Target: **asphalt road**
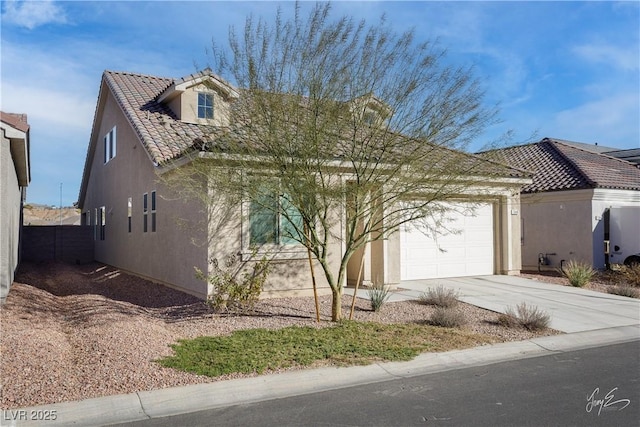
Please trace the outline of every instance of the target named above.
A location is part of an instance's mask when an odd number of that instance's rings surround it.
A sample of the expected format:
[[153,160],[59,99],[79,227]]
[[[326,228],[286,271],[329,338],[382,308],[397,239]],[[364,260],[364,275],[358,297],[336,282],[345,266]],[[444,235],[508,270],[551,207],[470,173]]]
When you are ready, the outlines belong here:
[[640,340],[634,342],[457,370],[365,385],[294,397],[204,411],[126,424],[121,426],[388,426],[636,426],[640,425]]

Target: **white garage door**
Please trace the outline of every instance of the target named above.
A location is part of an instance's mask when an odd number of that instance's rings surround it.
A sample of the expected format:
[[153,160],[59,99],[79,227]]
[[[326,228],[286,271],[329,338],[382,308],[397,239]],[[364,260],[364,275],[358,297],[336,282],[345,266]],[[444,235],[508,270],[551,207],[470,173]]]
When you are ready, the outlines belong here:
[[493,216],[492,204],[483,204],[472,210],[458,208],[454,211],[447,212],[446,217],[451,219],[446,228],[460,232],[458,234],[450,233],[438,236],[437,241],[414,227],[401,227],[401,280],[411,280],[480,275],[489,275],[494,273]]

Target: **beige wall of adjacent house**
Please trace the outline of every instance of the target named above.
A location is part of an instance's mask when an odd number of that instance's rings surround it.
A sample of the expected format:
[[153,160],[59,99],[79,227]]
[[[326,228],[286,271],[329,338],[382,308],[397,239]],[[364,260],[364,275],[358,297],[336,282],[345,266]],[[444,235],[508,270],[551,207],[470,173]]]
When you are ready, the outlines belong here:
[[4,301],[12,284],[18,263],[19,253],[21,192],[15,167],[12,158],[10,141],[1,130],[0,135],[0,251],[0,304]]
[[526,194],[522,196],[523,234],[522,249],[524,269],[533,270],[538,268],[538,256],[542,253],[550,262],[541,269],[552,269],[559,268],[562,260],[579,260],[590,264],[594,267],[601,269],[605,267],[604,230],[604,222],[603,218],[605,210],[613,206],[637,206],[640,202],[640,192],[627,190],[587,189],[582,190]]
[[[82,204],[83,215],[90,214],[92,225],[96,226],[96,210],[104,205],[106,212],[105,239],[101,241],[99,228],[95,228],[95,256],[96,260],[177,288],[203,298],[207,296],[207,285],[195,277],[194,266],[206,270],[207,262],[206,233],[202,219],[203,212],[194,204],[187,204],[175,196],[159,182],[153,163],[112,96],[107,89],[103,113],[97,125],[97,140],[91,163],[85,199]],[[103,137],[116,126],[116,155],[105,164]],[[156,232],[151,230],[151,194],[156,190]],[[143,196],[148,193],[147,233],[143,231]],[[131,217],[132,227],[128,232],[128,201],[130,197],[132,201]]]
[[548,260],[548,265],[541,267],[549,269],[559,268],[562,260],[568,261],[573,259],[591,264],[593,260],[591,215],[591,206],[592,190],[579,190],[575,191],[553,192],[522,195],[522,240],[523,270],[534,270],[538,268],[538,259],[539,253]]

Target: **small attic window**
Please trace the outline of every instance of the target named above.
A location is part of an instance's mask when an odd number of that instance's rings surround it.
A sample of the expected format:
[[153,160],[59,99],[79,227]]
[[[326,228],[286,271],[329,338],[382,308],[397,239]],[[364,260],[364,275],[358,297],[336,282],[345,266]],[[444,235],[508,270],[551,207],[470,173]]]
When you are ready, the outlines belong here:
[[377,123],[379,119],[379,115],[374,112],[370,110],[369,110],[365,112],[363,117],[365,124],[373,126]]
[[198,95],[198,118],[203,119],[213,119],[214,115],[214,97],[212,93],[208,93],[200,92]]

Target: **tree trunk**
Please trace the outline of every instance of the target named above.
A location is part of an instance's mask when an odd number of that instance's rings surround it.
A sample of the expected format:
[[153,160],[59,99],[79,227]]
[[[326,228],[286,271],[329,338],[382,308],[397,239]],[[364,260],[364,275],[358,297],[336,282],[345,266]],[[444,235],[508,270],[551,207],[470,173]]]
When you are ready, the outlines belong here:
[[336,287],[332,289],[332,321],[336,322],[342,320],[342,309],[341,305],[342,287]]

